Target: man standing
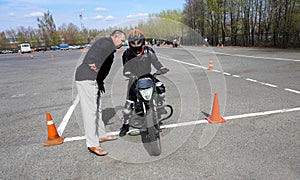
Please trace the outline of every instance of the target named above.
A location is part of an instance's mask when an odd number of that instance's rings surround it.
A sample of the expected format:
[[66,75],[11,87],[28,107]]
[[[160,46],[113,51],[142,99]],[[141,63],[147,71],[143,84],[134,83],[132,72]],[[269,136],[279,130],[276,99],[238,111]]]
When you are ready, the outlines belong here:
[[78,67],[76,71],[75,78],[77,88],[80,99],[81,109],[82,109],[83,121],[87,146],[89,151],[99,156],[103,156],[107,154],[100,146],[100,142],[111,140],[115,140],[117,138],[114,136],[105,136],[105,126],[102,120],[101,105],[101,93],[105,92],[104,84],[104,80],[107,76],[111,68],[116,50],[123,46],[126,39],[126,35],[123,31],[119,30],[115,30],[109,37],[105,37],[101,38],[93,43],[83,60],[82,64]]

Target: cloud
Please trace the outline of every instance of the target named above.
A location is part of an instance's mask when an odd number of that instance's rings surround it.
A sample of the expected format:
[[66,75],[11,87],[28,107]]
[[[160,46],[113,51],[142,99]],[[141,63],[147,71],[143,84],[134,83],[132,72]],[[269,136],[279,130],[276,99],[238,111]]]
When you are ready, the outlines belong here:
[[148,17],[149,14],[147,13],[137,13],[139,14],[129,15],[125,17],[128,19],[130,19],[142,17]]
[[115,17],[113,16],[107,16],[107,18],[106,16],[104,20],[106,21],[110,21],[115,19]]
[[37,17],[42,16],[45,14],[41,12],[33,12],[31,13],[23,16],[28,17]]
[[102,20],[103,18],[103,16],[98,15],[96,16],[91,18],[91,19],[98,20]]
[[85,20],[90,19],[95,20],[99,20],[110,21],[115,20],[115,17],[113,16],[108,16],[104,17],[100,15],[97,15],[97,16],[90,18],[83,19]]
[[95,8],[95,11],[100,12],[107,12],[109,10],[105,8]]
[[15,14],[13,13],[8,13],[8,16],[15,16]]

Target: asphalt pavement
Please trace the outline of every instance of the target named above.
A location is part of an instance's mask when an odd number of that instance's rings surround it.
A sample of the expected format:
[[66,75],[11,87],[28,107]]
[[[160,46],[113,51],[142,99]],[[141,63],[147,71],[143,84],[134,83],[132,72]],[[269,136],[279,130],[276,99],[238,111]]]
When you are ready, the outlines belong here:
[[[208,47],[184,46],[180,48],[171,48],[166,46],[153,48],[163,65],[171,70],[165,75],[158,77],[166,86],[166,101],[174,107],[175,112],[171,119],[164,122],[165,128],[161,134],[162,154],[156,157],[149,156],[143,146],[139,135],[122,137],[115,141],[102,143],[103,148],[110,153],[104,157],[98,157],[88,151],[85,144],[81,116],[80,105],[76,105],[61,133],[67,140],[61,145],[44,147],[43,145],[47,139],[46,113],[50,113],[57,128],[62,127],[64,118],[74,103],[77,93],[74,84],[74,72],[86,51],[75,50],[31,53],[21,56],[17,54],[0,55],[0,106],[0,142],[1,168],[0,179],[292,179],[300,179],[300,49],[245,48],[241,47]],[[122,48],[116,54],[112,70],[105,82],[106,92],[102,97],[103,120],[106,125],[108,133],[118,133],[121,123],[122,107],[125,101],[127,82],[122,75]],[[209,124],[204,118],[211,115],[215,92],[218,96],[221,116],[228,122],[217,124]],[[207,70],[211,59],[215,70]]]

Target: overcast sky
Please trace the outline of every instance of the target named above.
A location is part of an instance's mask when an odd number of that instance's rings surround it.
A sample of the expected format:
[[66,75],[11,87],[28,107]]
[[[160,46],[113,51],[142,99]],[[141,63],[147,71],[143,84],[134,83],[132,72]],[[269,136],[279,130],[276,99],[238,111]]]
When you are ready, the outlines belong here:
[[[86,28],[91,29],[100,29],[119,24],[133,19],[145,17],[149,14],[158,13],[164,10],[182,10],[185,0],[145,0],[147,1],[139,0],[90,0],[0,0],[0,23],[1,21],[0,31],[11,29],[16,29],[21,26],[37,28],[37,17],[42,17],[45,12],[49,11],[53,15],[54,21],[57,27],[61,26],[64,23],[68,24],[71,23],[81,27],[81,21]],[[82,14],[82,21],[80,20],[80,14]]]

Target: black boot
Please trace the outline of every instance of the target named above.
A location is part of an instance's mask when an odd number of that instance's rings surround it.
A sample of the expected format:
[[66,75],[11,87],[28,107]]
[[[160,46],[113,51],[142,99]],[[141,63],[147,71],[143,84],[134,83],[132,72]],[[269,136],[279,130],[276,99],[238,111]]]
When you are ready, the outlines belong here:
[[120,129],[120,131],[119,136],[122,137],[126,135],[126,134],[129,130],[129,124],[123,124],[123,125]]

